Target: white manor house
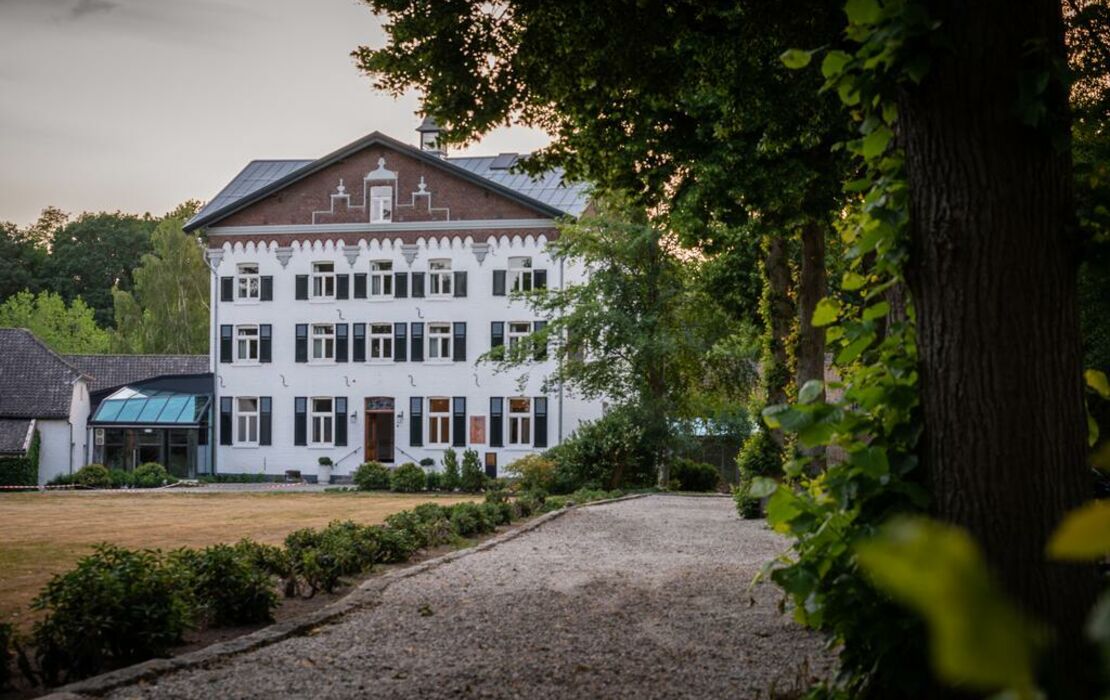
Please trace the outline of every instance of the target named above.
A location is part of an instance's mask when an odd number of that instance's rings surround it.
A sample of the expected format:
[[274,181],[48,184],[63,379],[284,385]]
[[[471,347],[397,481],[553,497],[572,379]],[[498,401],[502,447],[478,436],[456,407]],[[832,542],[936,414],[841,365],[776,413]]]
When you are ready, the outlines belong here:
[[546,244],[557,235],[556,219],[581,215],[589,203],[585,185],[564,183],[560,171],[534,178],[514,170],[518,155],[449,158],[437,148],[435,124],[427,119],[420,127],[421,147],[415,148],[376,132],[315,161],[265,160],[251,162],[185,226],[187,231],[205,230],[211,269],[212,467],[217,473],[282,475],[292,468],[313,479],[322,456],[333,460],[332,474],[341,480],[368,459],[393,464],[430,458],[438,465],[446,448],[477,450],[491,476],[519,457],[558,444],[583,421],[601,416],[601,402],[586,402],[561,389],[542,391],[554,362],[541,353],[533,364],[500,373],[477,359],[493,347],[512,344],[544,324],[513,291],[565,285],[583,273],[575,264],[551,257]]

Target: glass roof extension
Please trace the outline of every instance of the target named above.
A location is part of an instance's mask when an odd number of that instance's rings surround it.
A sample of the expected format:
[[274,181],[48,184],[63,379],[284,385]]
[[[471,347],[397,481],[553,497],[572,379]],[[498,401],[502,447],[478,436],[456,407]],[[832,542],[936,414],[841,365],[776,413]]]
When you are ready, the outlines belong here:
[[90,422],[95,425],[157,425],[172,426],[197,425],[205,419],[210,401],[210,396],[157,390],[141,390],[130,387],[124,387],[102,401]]

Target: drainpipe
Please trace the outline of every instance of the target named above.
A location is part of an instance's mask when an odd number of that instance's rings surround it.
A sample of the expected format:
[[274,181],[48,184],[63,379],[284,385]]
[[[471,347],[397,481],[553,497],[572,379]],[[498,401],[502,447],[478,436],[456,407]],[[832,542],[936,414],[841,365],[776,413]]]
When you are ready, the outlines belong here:
[[211,264],[207,248],[203,254],[203,259],[210,272],[210,301],[211,305],[209,337],[209,363],[213,378],[212,392],[213,400],[209,405],[210,414],[208,443],[209,459],[208,469],[210,474],[215,475],[217,471],[217,440],[212,427],[212,418],[218,410],[219,402],[217,374],[218,364],[215,360],[215,352],[219,341],[218,308],[219,304],[218,289],[219,280],[216,268]]
[[[558,427],[559,444],[563,443],[564,433],[564,382],[560,380],[558,392],[558,415],[557,419]],[[559,263],[559,290],[565,289],[564,280],[564,259],[560,256]],[[562,377],[562,372],[563,360],[561,354],[558,359],[560,374]]]

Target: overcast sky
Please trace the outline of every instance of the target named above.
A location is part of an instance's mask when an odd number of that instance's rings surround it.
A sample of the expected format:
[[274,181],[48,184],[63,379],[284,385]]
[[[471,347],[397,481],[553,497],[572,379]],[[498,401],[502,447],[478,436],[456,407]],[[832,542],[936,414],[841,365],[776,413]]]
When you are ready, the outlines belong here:
[[[316,158],[375,129],[415,145],[417,95],[395,100],[372,89],[370,81],[356,70],[348,53],[360,44],[379,46],[385,41],[378,18],[356,0],[0,0],[0,220],[29,224],[47,204],[71,212],[109,210],[162,214],[188,198],[209,199],[252,158]],[[466,151],[471,153],[526,152],[546,144],[544,134],[524,129],[502,129]]]

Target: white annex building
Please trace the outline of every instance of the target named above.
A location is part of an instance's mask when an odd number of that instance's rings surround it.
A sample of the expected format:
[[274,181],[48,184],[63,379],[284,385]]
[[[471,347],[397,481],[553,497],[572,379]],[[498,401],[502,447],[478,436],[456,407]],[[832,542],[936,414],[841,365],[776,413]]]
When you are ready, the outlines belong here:
[[514,344],[544,323],[513,291],[567,285],[580,270],[548,254],[547,243],[557,235],[556,218],[580,216],[589,204],[585,186],[564,183],[560,171],[534,178],[514,170],[517,155],[448,158],[436,148],[434,124],[424,121],[419,149],[375,132],[316,161],[251,161],[185,228],[206,232],[212,277],[212,338],[214,468],[220,473],[281,475],[294,468],[311,479],[322,456],[332,459],[334,476],[342,479],[367,460],[391,464],[440,458],[447,447],[478,450],[490,475],[522,455],[558,444],[584,420],[600,417],[601,403],[582,401],[559,389],[544,393],[543,382],[554,362],[541,354],[531,365],[500,373],[477,359],[495,346]]

